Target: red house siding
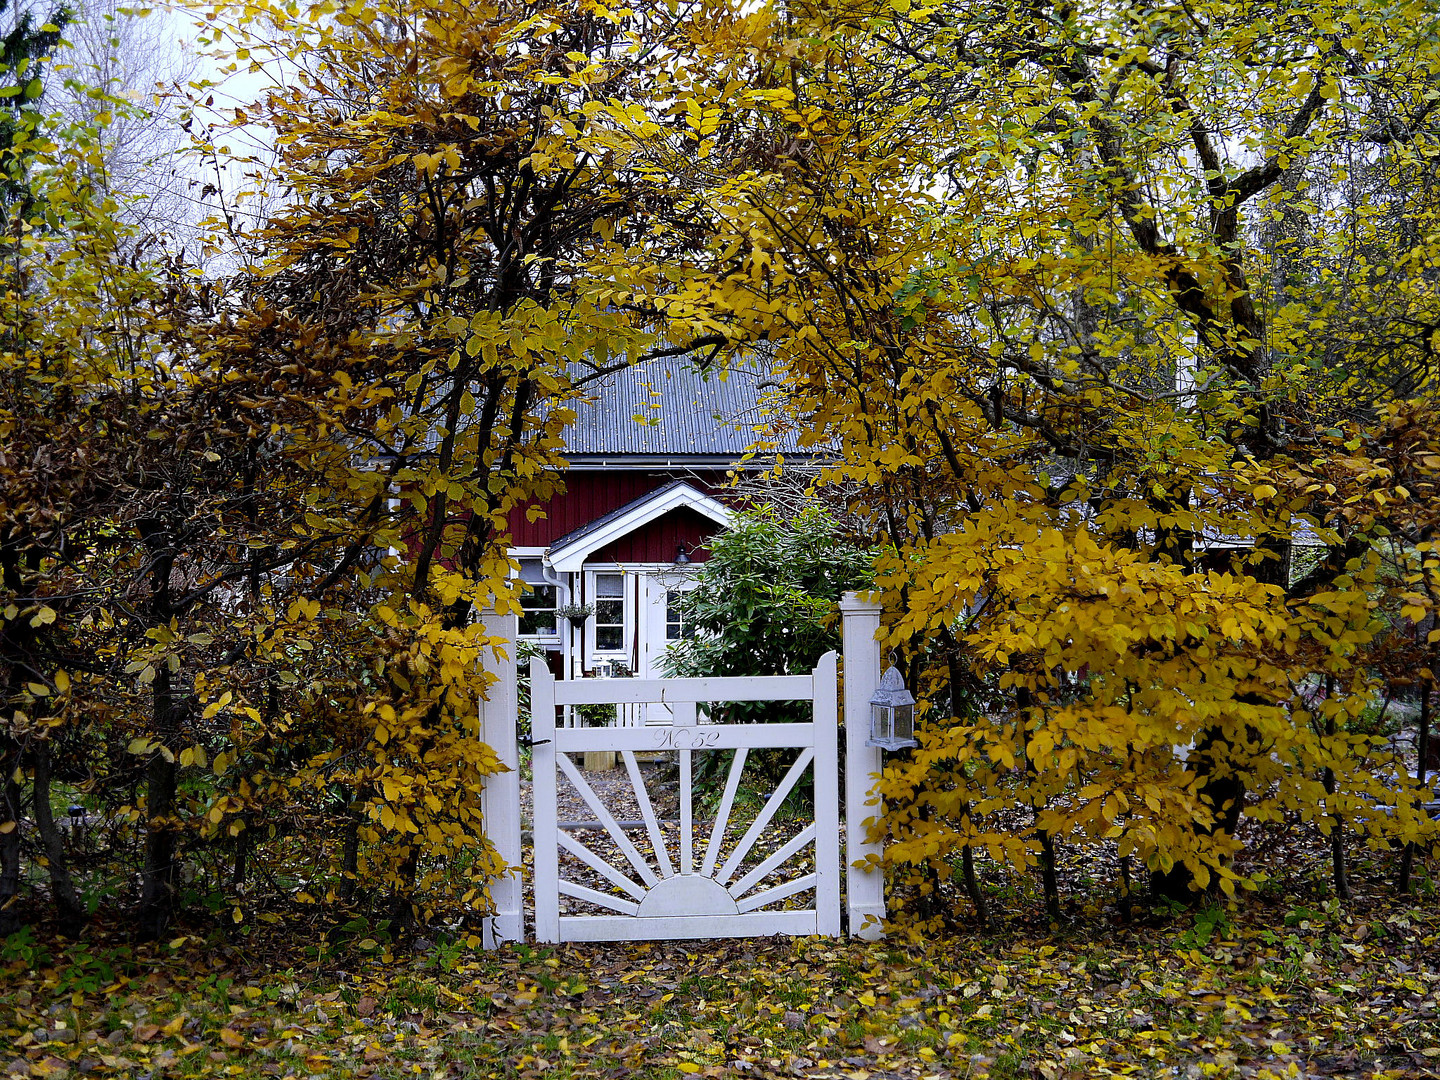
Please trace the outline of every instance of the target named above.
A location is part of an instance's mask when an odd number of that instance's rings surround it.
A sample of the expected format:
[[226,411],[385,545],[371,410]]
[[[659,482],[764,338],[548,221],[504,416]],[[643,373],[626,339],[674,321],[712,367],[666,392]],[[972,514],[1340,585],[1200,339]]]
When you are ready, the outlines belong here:
[[618,539],[586,558],[587,564],[623,563],[671,563],[674,559],[681,546],[696,564],[709,558],[709,551],[701,545],[721,529],[716,522],[686,506],[670,512]]
[[[726,474],[718,470],[685,474],[669,471],[660,472],[613,470],[569,472],[565,476],[566,491],[545,505],[546,516],[533,522],[527,520],[526,508],[519,508],[510,515],[509,525],[512,545],[519,547],[549,547],[554,540],[677,479],[684,479],[699,489],[722,498]],[[674,558],[676,544],[695,542],[687,533],[685,538],[677,538],[663,557],[643,561],[669,561]],[[709,523],[709,531],[702,533],[699,540],[714,534],[714,523]]]

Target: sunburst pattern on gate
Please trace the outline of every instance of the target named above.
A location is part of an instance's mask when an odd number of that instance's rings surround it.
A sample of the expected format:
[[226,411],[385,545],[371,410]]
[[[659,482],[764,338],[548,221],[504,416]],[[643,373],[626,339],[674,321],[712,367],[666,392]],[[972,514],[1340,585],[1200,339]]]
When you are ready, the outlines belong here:
[[[728,770],[724,790],[712,822],[697,822],[694,815],[693,785],[687,775],[694,751],[682,749],[677,829],[666,829],[651,799],[635,751],[623,750],[621,755],[648,842],[648,853],[631,839],[632,828],[621,822],[567,754],[557,753],[557,765],[614,844],[615,855],[608,858],[560,827],[555,838],[559,846],[616,888],[618,893],[606,893],[559,877],[558,893],[619,914],[642,916],[697,915],[732,915],[759,909],[815,888],[815,872],[782,876],[786,866],[813,846],[817,830],[813,821],[757,862],[749,859],[778,812],[813,762],[814,748],[805,748],[749,824],[731,821],[749,752],[745,747],[736,749]],[[759,889],[773,874],[784,879],[767,888]],[[726,839],[739,837],[727,851]]]

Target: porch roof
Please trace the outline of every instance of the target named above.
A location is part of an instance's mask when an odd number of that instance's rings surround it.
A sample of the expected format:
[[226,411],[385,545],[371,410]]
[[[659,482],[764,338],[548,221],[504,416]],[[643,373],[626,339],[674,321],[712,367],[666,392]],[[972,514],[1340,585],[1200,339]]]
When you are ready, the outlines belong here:
[[556,539],[551,545],[545,559],[557,573],[579,572],[590,555],[618,539],[673,510],[687,507],[714,521],[722,528],[729,527],[734,513],[722,503],[685,482],[677,480],[644,495]]

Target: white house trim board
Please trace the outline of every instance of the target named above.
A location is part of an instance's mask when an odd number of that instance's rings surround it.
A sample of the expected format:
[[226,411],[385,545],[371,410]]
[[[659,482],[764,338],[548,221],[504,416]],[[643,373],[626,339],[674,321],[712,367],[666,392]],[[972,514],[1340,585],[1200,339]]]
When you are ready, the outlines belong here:
[[734,513],[721,502],[682,482],[677,482],[655,491],[651,497],[636,501],[626,513],[618,515],[597,528],[551,549],[548,558],[550,565],[559,573],[580,572],[589,556],[611,543],[671,511],[687,507],[709,518],[722,528],[730,527]]

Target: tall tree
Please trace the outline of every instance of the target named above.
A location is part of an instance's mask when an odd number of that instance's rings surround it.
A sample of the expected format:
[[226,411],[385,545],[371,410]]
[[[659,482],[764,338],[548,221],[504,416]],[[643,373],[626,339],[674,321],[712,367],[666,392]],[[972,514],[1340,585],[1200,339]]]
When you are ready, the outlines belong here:
[[102,606],[117,594],[95,592],[91,565],[113,534],[140,461],[164,446],[144,428],[156,373],[154,318],[158,293],[154,268],[134,264],[108,204],[87,181],[94,144],[66,142],[62,132],[36,124],[16,133],[12,153],[26,156],[25,178],[33,197],[12,208],[12,234],[5,264],[13,282],[0,303],[4,329],[0,350],[0,581],[4,599],[0,646],[5,695],[0,735],[5,754],[4,856],[0,903],[9,908],[18,895],[22,813],[27,798],[43,849],[60,926],[70,931],[84,918],[50,806],[52,778],[74,780],[84,761],[57,761],[55,746],[77,730],[70,724],[82,673],[102,674],[103,663],[74,648],[79,627],[90,620],[110,621]]
[[64,6],[56,8],[47,19],[37,25],[35,13],[9,0],[0,0],[0,18],[5,26],[0,42],[0,148],[5,165],[0,178],[0,204],[9,216],[18,207],[22,213],[31,193],[25,177],[25,155],[15,153],[18,134],[33,124],[40,99],[45,90],[44,65],[61,39],[62,31],[72,18],[72,10]]
[[[1387,759],[1370,734],[1350,726],[1370,688],[1359,650],[1375,633],[1369,594],[1378,566],[1371,546],[1311,491],[1301,498],[1285,478],[1325,432],[1399,393],[1431,394],[1432,244],[1426,240],[1436,143],[1436,16],[1421,5],[1339,4],[1316,0],[1278,10],[1235,4],[794,5],[746,11],[746,31],[696,48],[696,62],[733,75],[711,100],[691,100],[685,128],[638,121],[630,129],[659,163],[690,154],[718,225],[713,273],[632,283],[650,302],[707,313],[710,328],[738,340],[777,340],[797,416],[844,455],[835,477],[863,486],[857,507],[895,547],[879,564],[896,645],[916,651],[920,693],[945,706],[922,753],[896,774],[897,820],[914,833],[894,856],[942,866],[954,848],[981,845],[1012,862],[1052,864],[1056,840],[1114,840],[1143,859],[1171,895],[1228,875],[1246,793],[1268,792],[1256,814],[1292,805],[1326,829],[1338,818],[1379,832],[1419,828],[1408,814],[1372,821],[1364,798],[1387,798]],[[1324,195],[1360,167],[1405,191],[1387,212]],[[1321,567],[1295,581],[1287,569],[1295,523],[1304,517],[1330,547]],[[988,832],[976,808],[1014,799],[1034,812],[1029,833]],[[1329,675],[1334,686],[1322,723],[1295,691]],[[1367,360],[1363,343],[1377,326],[1392,328],[1387,366]],[[742,121],[745,141],[705,118],[712,107]],[[910,809],[918,798],[949,811],[917,825]],[[774,42],[737,58],[731,39]],[[1028,783],[1011,790],[1014,763],[1026,762]]]
[[[694,244],[690,200],[662,175],[637,167],[606,109],[656,107],[668,93],[674,60],[665,45],[689,16],[660,3],[611,12],[594,5],[534,0],[498,0],[477,6],[426,0],[418,3],[379,3],[332,18],[325,3],[290,14],[235,6],[218,11],[211,44],[227,43],[252,70],[281,72],[287,81],[235,114],[235,124],[273,133],[280,152],[272,170],[256,169],[261,189],[289,195],[258,227],[229,234],[243,263],[211,345],[250,386],[257,418],[303,392],[323,419],[286,445],[310,476],[309,528],[318,536],[339,529],[346,541],[332,564],[305,587],[316,601],[364,571],[376,647],[348,709],[363,720],[353,743],[328,773],[353,809],[346,873],[385,881],[403,918],[424,913],[425,884],[440,857],[481,841],[474,789],[492,756],[475,746],[475,701],[485,685],[479,658],[488,644],[473,609],[514,604],[505,533],[510,512],[558,490],[566,407],[591,378],[642,356],[715,347],[723,338],[666,337],[657,311],[618,303],[602,266],[619,259],[649,267]],[[375,567],[375,550],[394,552]]]

